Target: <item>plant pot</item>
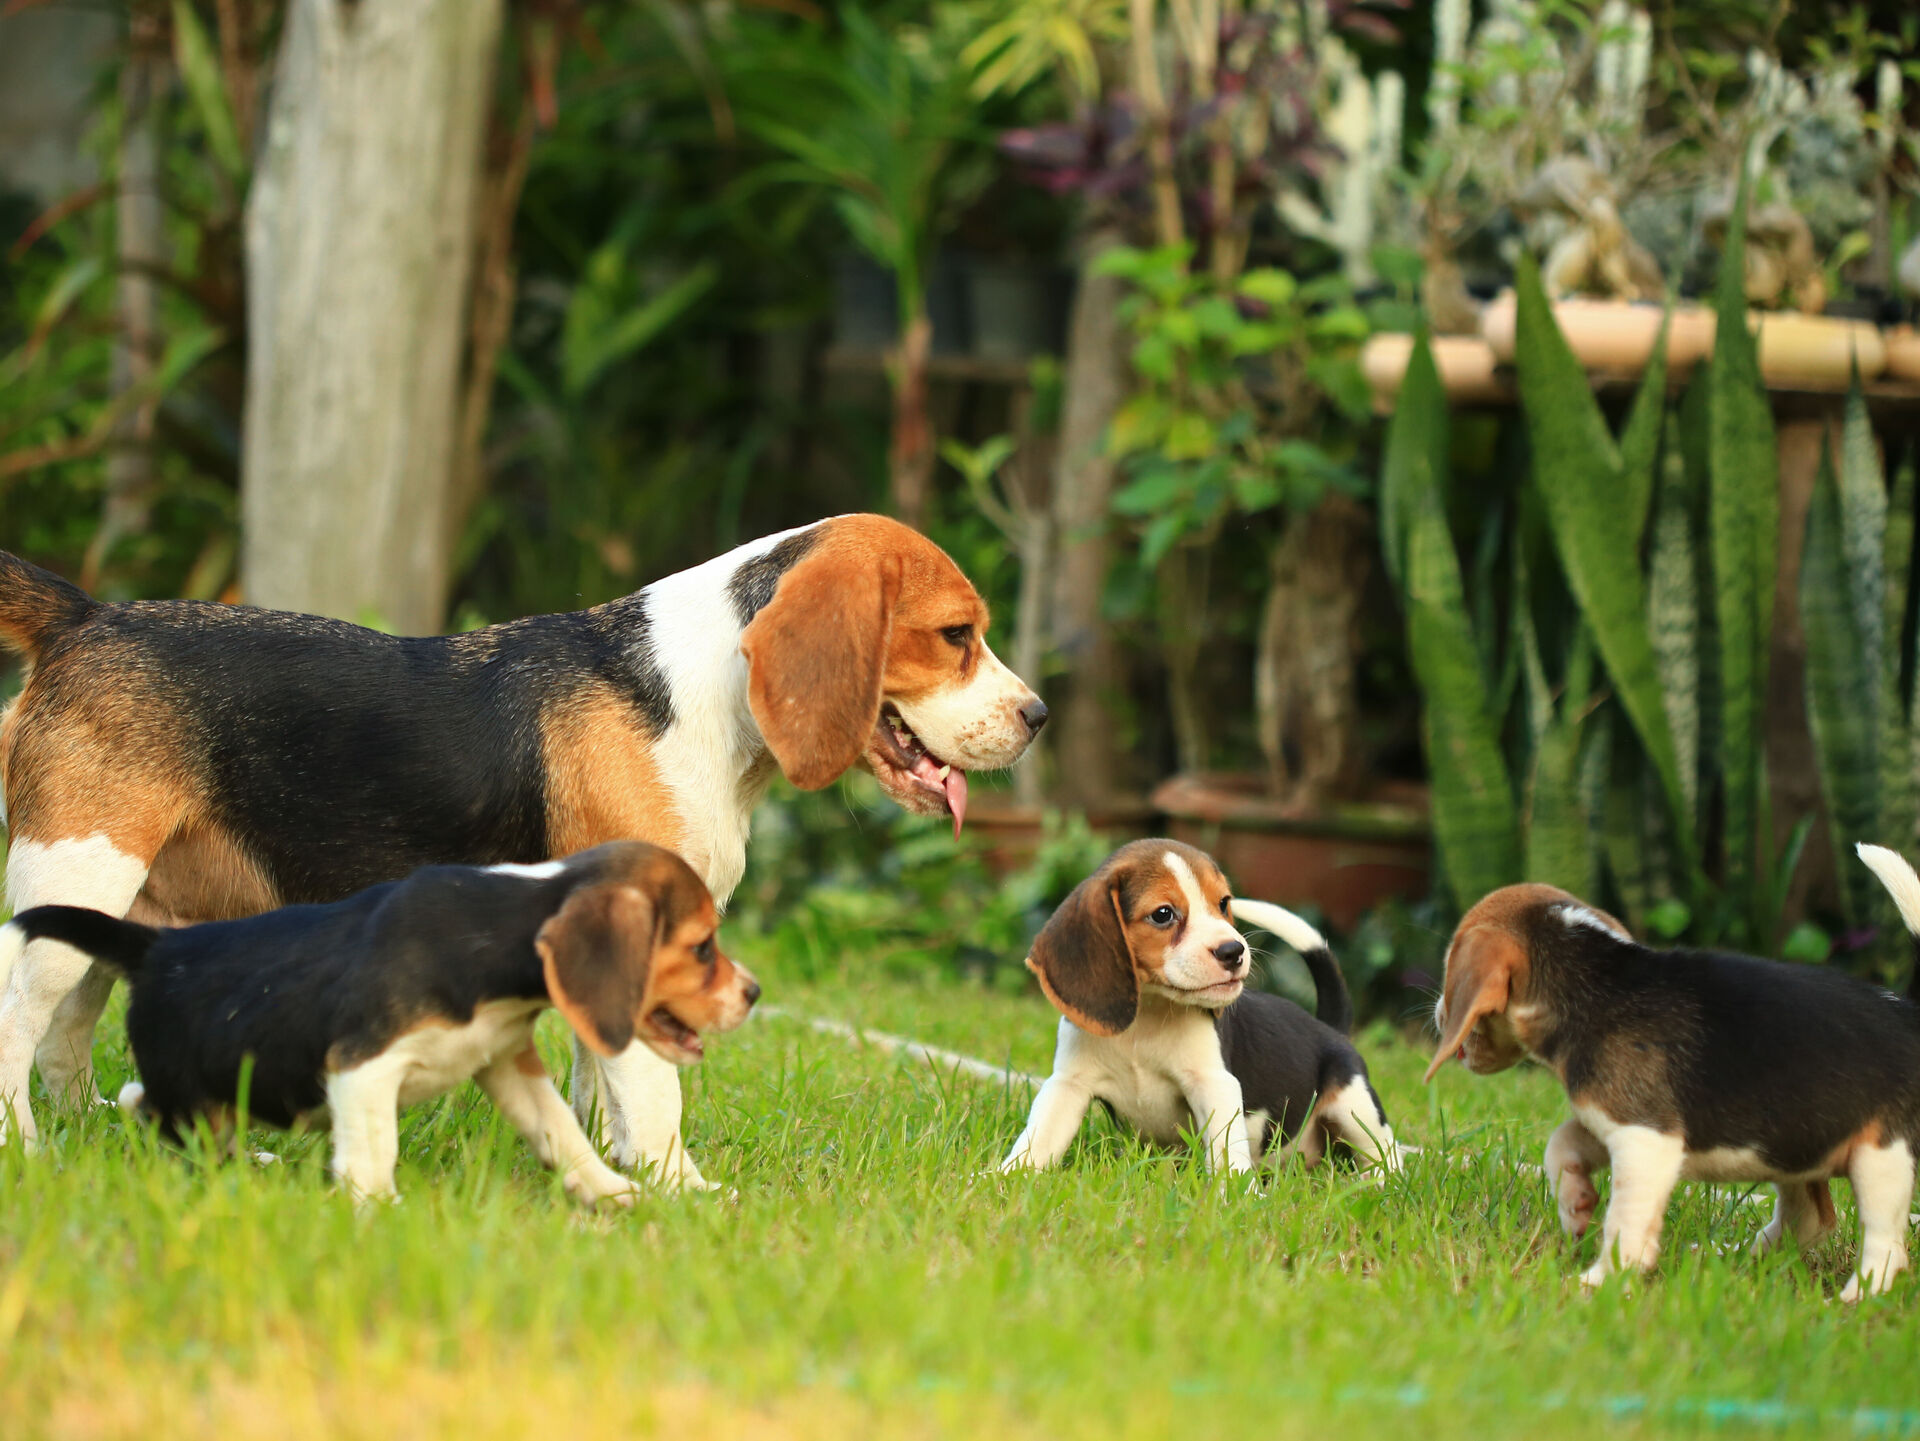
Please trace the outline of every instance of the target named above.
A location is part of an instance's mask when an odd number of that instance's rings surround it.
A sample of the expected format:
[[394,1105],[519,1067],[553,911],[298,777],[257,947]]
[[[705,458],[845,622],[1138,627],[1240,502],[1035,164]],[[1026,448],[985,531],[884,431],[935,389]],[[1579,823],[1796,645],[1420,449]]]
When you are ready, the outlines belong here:
[[1887,365],[1887,348],[1878,328],[1866,322],[1786,312],[1769,312],[1758,316],[1758,343],[1761,374],[1769,385],[1786,388],[1843,391],[1848,387],[1856,360],[1862,381],[1878,378]]
[[[1573,353],[1585,369],[1619,375],[1638,375],[1650,361],[1668,310],[1663,304],[1573,297],[1553,304],[1553,314]],[[1716,316],[1704,306],[1675,305],[1668,331],[1667,358],[1670,374],[1683,376],[1712,353]],[[1516,350],[1517,300],[1512,289],[1503,290],[1483,311],[1482,334],[1502,363],[1512,364]]]
[[1909,382],[1920,383],[1920,329],[1912,325],[1900,325],[1884,331],[1883,336],[1886,352],[1886,375]]
[[1060,276],[1048,268],[1012,262],[981,260],[968,266],[968,310],[973,353],[983,359],[1024,360],[1043,353],[1059,354],[1065,338],[1058,332]]
[[[1021,804],[1008,791],[995,792],[976,792],[967,810],[966,829],[985,845],[985,864],[997,875],[1004,876],[1031,864],[1044,838],[1046,816],[1063,807]],[[1091,829],[1111,838],[1114,846],[1155,833],[1158,813],[1145,798],[1118,798],[1081,811]]]
[[1265,795],[1261,778],[1244,775],[1203,774],[1174,776],[1153,792],[1153,803],[1168,816],[1168,835],[1212,853],[1241,895],[1287,905],[1316,907],[1336,930],[1350,932],[1366,912],[1388,898],[1421,899],[1431,890],[1432,847],[1424,787],[1383,784],[1365,801],[1333,805],[1318,813],[1301,815]]
[[[1513,399],[1512,385],[1496,374],[1497,359],[1491,346],[1481,337],[1457,336],[1435,336],[1430,343],[1444,389],[1451,400],[1464,403],[1495,403]],[[1414,347],[1413,335],[1386,332],[1370,337],[1362,349],[1360,365],[1373,393],[1375,408],[1380,413],[1391,412]]]

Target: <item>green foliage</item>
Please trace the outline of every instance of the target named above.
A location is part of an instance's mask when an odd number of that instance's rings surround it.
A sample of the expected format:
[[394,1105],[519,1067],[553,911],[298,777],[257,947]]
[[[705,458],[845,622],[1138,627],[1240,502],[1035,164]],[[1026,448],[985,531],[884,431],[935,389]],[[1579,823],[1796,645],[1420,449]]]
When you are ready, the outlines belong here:
[[1863,393],[1856,378],[1847,398],[1837,474],[1830,449],[1823,445],[1801,561],[1799,604],[1806,645],[1806,690],[1809,718],[1840,872],[1843,912],[1850,926],[1877,925],[1882,935],[1876,958],[1891,969],[1905,958],[1904,936],[1884,887],[1851,856],[1853,843],[1864,839],[1910,851],[1916,838],[1914,746],[1903,677],[1912,674],[1913,639],[1907,635],[1905,600],[1910,572],[1913,530],[1911,466],[1903,471],[1891,504]]
[[1337,417],[1357,422],[1366,412],[1366,392],[1355,362],[1368,322],[1334,281],[1303,285],[1281,269],[1251,269],[1227,282],[1193,269],[1190,244],[1147,250],[1119,246],[1102,253],[1095,271],[1124,278],[1130,288],[1120,313],[1132,339],[1131,360],[1136,385],[1110,424],[1106,447],[1126,464],[1127,482],[1113,495],[1113,510],[1143,525],[1140,562],[1150,570],[1181,540],[1212,533],[1228,514],[1311,508],[1329,488],[1364,495],[1366,480],[1353,466],[1354,440],[1339,433]]

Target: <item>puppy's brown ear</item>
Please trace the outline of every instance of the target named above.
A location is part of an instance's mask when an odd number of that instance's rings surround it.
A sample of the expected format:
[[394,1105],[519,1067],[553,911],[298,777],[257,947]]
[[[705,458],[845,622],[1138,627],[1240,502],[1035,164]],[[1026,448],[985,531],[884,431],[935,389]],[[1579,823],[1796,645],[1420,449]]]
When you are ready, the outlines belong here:
[[784,775],[801,790],[823,789],[858,761],[879,719],[888,644],[901,584],[901,561],[892,555],[856,567],[829,550],[806,557],[782,578],[773,598],[746,628],[740,645],[749,665],[748,693],[751,712]]
[[1026,962],[1050,1000],[1075,1024],[1095,1035],[1112,1036],[1126,1030],[1134,1021],[1138,1009],[1139,987],[1115,877],[1097,874],[1082,882],[1052,915],[1035,940]]
[[633,1041],[635,1013],[642,1001],[655,942],[656,910],[651,898],[633,885],[601,884],[580,887],[542,927],[535,940],[549,996],[573,1030],[595,1052],[609,1058],[625,1050]]
[[1447,964],[1444,994],[1447,1029],[1422,1080],[1429,1083],[1442,1065],[1458,1051],[1468,1033],[1483,1018],[1506,1010],[1514,975],[1525,963],[1525,950],[1520,941],[1507,931],[1491,926],[1478,926],[1457,937]]

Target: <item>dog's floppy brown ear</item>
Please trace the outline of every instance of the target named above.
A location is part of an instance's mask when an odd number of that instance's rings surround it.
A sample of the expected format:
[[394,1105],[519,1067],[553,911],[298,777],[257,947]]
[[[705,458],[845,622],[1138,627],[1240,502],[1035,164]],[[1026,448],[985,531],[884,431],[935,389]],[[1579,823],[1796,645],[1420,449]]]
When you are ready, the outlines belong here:
[[1422,1081],[1429,1082],[1444,1063],[1458,1051],[1468,1033],[1482,1018],[1503,1012],[1507,1006],[1514,975],[1525,964],[1525,951],[1520,941],[1508,931],[1492,926],[1477,926],[1456,938],[1447,966],[1444,995],[1448,1026]]
[[902,580],[899,558],[885,555],[875,563],[848,566],[829,551],[806,557],[782,578],[773,598],[746,628],[740,645],[749,665],[748,695],[751,711],[784,775],[801,790],[821,789],[835,780],[859,759],[879,718],[888,644]]
[[1073,1023],[1096,1035],[1113,1036],[1132,1025],[1138,1008],[1139,986],[1115,876],[1097,874],[1082,882],[1052,915],[1035,940],[1026,961],[1049,998]]
[[582,886],[542,926],[535,939],[549,996],[570,1026],[593,1051],[609,1058],[625,1050],[634,1038],[634,1017],[644,994],[656,932],[656,910],[652,899],[637,887],[623,883]]

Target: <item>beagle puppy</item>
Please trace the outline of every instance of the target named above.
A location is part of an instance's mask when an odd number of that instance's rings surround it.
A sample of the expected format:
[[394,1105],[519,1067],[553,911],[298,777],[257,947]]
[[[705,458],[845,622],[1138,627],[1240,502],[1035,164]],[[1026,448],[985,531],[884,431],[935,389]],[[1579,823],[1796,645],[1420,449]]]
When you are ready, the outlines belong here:
[[547,1166],[561,1169],[567,1191],[580,1201],[632,1203],[634,1183],[604,1165],[550,1082],[533,1043],[534,1023],[549,1004],[559,1010],[582,1043],[598,1055],[615,1056],[637,1041],[671,1064],[691,1064],[703,1055],[702,1033],[737,1027],[760,993],[753,976],[716,948],[716,910],[706,887],[679,856],[650,844],[626,841],[536,866],[430,867],[331,904],[287,907],[242,920],[160,930],[78,907],[50,906],[28,909],[0,929],[0,953],[15,957],[29,940],[57,940],[130,978],[128,1033],[142,1079],[122,1090],[121,1107],[150,1115],[174,1139],[203,1117],[226,1129],[243,1100],[247,1113],[277,1127],[330,1120],[334,1137],[332,1172],[357,1199],[393,1197],[398,1110],[474,1078]]
[[[683,854],[722,906],[743,873],[750,817],[776,770],[812,790],[861,765],[905,808],[964,819],[970,772],[1012,765],[1044,722],[1047,708],[987,647],[988,609],[953,561],[927,538],[883,516],[852,514],[763,539],[602,606],[439,637],[402,639],[330,619],[187,601],[100,603],[50,573],[0,552],[0,641],[24,654],[31,671],[0,725],[0,785],[12,826],[6,889],[12,910],[67,903],[158,926],[242,917],[294,902],[330,902],[429,864],[536,863],[625,837],[649,840]],[[0,1140],[10,1117],[31,1144],[28,1075],[36,1063],[52,1097],[92,1099],[91,1036],[113,980],[78,951],[50,938],[31,945],[8,978],[0,967]],[[577,1046],[575,1110],[598,1118],[615,1164],[646,1167],[666,1184],[705,1185],[679,1143],[680,1089],[674,1070],[643,1045],[608,1057]]]
[[[1655,950],[1636,944],[1619,921],[1548,885],[1517,885],[1495,891],[1464,915],[1446,955],[1444,988],[1433,1015],[1442,1038],[1426,1079],[1456,1055],[1476,1074],[1492,1074],[1530,1057],[1551,1069],[1566,1087],[1573,1114],[1548,1141],[1544,1163],[1564,1231],[1577,1238],[1587,1232],[1598,1202],[1593,1173],[1614,1168],[1599,1257],[1580,1279],[1591,1287],[1619,1269],[1647,1269],[1656,1262],[1667,1201],[1680,1179],[1774,1183],[1777,1207],[1753,1247],[1769,1251],[1790,1232],[1802,1248],[1816,1243],[1836,1226],[1829,1178],[1850,1178],[1864,1231],[1860,1262],[1841,1299],[1885,1291],[1908,1264],[1907,1229],[1920,1127],[1920,1006],[1834,969],[1697,950]],[[1894,852],[1863,844],[1858,853],[1892,891],[1909,928],[1920,935],[1920,879]]]
[[[1157,1143],[1173,1144],[1191,1119],[1213,1171],[1249,1172],[1258,1157],[1274,1163],[1296,1154],[1312,1167],[1336,1139],[1372,1164],[1398,1170],[1399,1151],[1361,1057],[1347,1038],[1352,1012],[1343,977],[1321,935],[1280,906],[1233,898],[1226,878],[1208,854],[1180,842],[1153,838],[1124,845],[1070,895],[1043,927],[1026,962],[1061,1015],[1053,1071],[1036,1095],[1026,1127],[999,1170],[1052,1168],[1064,1155],[1093,1100],[1103,1101],[1124,1122]],[[1317,1017],[1279,996],[1244,991],[1250,951],[1232,916],[1274,934],[1303,955],[1317,987]]]

